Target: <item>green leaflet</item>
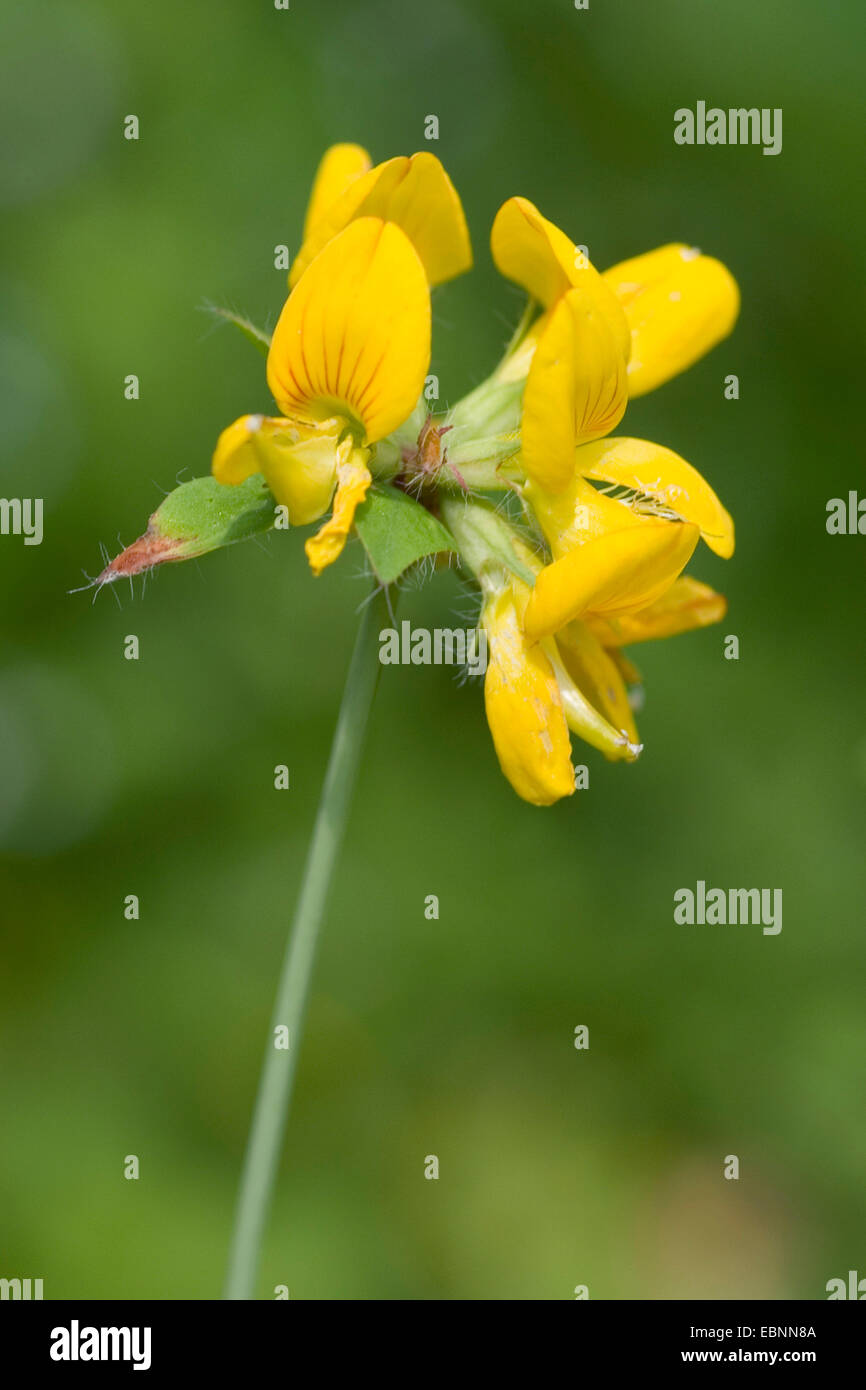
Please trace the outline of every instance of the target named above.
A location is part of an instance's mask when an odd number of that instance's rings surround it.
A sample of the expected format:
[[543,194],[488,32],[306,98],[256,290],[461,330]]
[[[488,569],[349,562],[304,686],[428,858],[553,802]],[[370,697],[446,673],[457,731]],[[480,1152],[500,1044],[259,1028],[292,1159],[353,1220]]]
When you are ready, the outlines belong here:
[[390,584],[415,562],[427,556],[456,549],[455,542],[448,530],[428,510],[399,490],[387,485],[376,485],[355,514],[355,527],[368,555],[375,574],[382,584]]

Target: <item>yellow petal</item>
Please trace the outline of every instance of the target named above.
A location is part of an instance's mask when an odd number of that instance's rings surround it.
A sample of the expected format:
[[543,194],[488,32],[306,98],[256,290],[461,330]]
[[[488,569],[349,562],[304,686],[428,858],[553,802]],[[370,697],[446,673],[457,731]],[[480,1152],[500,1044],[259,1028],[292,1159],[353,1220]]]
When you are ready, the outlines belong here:
[[331,208],[353,183],[371,168],[370,155],[359,144],[341,143],[332,146],[327,150],[317,169],[309,202],[304,227],[304,238],[309,238]]
[[421,393],[430,356],[430,307],[428,287],[423,267],[407,236],[395,225],[373,217],[354,221],[328,244],[287,299],[272,339],[267,366],[268,384],[283,413],[313,423],[336,415],[350,423],[370,444],[390,433],[409,416]]
[[722,263],[682,244],[672,244],[621,263],[604,272],[603,279],[625,310],[631,336],[631,355],[629,365],[629,390],[632,397],[639,396],[688,368],[731,332],[739,312],[740,297],[737,283]]
[[254,415],[248,414],[239,418],[220,433],[212,459],[211,470],[214,477],[221,484],[237,485],[249,477],[263,470],[253,443],[254,435],[265,426],[272,427],[288,423],[283,421],[268,419],[260,414]]
[[593,705],[613,727],[625,734],[632,744],[638,744],[638,735],[625,684],[618,668],[589,627],[580,622],[572,622],[557,635],[556,642],[562,662],[572,679]]
[[514,196],[499,208],[491,233],[491,247],[494,261],[502,274],[520,284],[547,309],[571,288],[580,288],[609,323],[626,360],[630,350],[630,335],[627,321],[615,294],[585,256],[556,225],[547,220],[529,200]]
[[502,771],[517,793],[525,800],[536,805],[549,805],[574,791],[574,783],[569,734],[557,681],[549,660],[540,647],[526,643],[518,613],[523,601],[509,586],[487,601],[481,618],[489,638],[489,656],[485,682],[485,705],[487,718]]
[[[618,531],[641,524],[643,518],[625,502],[606,496],[584,479],[579,472],[575,472],[566,488],[557,493],[551,492],[530,481],[523,492],[540,525],[554,557],[559,558],[592,539],[611,531]],[[580,460],[582,449],[575,452],[575,459]]]
[[289,283],[295,286],[305,271],[331,239],[357,218],[375,217],[397,224],[408,236],[419,256],[431,286],[451,279],[471,267],[472,257],[468,231],[460,199],[442,163],[430,152],[420,152],[410,157],[397,157],[376,166],[353,181],[312,227],[291,269]]
[[716,554],[728,559],[734,552],[734,521],[716,495],[698,471],[672,450],[646,441],[628,438],[616,438],[592,443],[578,451],[576,469],[584,476],[627,487],[657,501],[665,510],[699,526],[703,539]]
[[364,499],[373,479],[366,464],[369,456],[366,450],[355,447],[350,438],[345,438],[338,447],[337,486],[332,515],[316,534],[305,542],[305,550],[312,572],[317,576],[341,555],[353,523],[356,509]]
[[636,612],[603,618],[594,614],[587,615],[587,623],[599,640],[607,647],[617,647],[643,641],[668,637],[706,626],[722,619],[727,611],[726,599],[710,587],[689,576],[680,576],[665,594],[651,605]]
[[331,240],[357,219],[365,215],[364,204],[378,191],[380,201],[405,173],[408,166],[408,157],[398,157],[373,167],[351,180],[334,202],[322,210],[316,221],[305,234],[304,242],[290,269],[288,286],[295,287],[306,269]]
[[629,717],[630,728],[619,728],[603,716],[583,691],[563,661],[561,650],[553,639],[548,639],[539,645],[547,653],[556,676],[568,727],[586,742],[600,751],[610,760],[634,761],[642,750],[642,745],[629,735],[633,731],[633,723]]
[[294,526],[306,525],[322,516],[330,504],[337,476],[337,441],[335,435],[315,434],[294,442],[276,437],[269,441],[262,440],[259,446],[261,468],[270,489],[278,502],[286,506],[290,524]]
[[238,484],[253,473],[262,473],[276,500],[287,508],[290,525],[304,525],[320,517],[329,506],[336,481],[338,422],[330,420],[331,432],[309,430],[292,421],[249,414],[237,420],[220,435],[212,462],[212,474],[221,483]]
[[570,622],[588,612],[610,615],[646,607],[668,589],[690,558],[699,537],[698,528],[689,524],[648,519],[625,530],[606,533],[588,541],[545,568],[538,577],[526,608],[525,626],[528,637],[536,639],[558,631]]
[[628,399],[625,361],[609,325],[592,300],[579,288],[564,293],[554,309],[533,357],[524,394],[521,434],[521,459],[529,476],[552,493],[564,490],[575,474],[575,446],[608,433],[622,418]]

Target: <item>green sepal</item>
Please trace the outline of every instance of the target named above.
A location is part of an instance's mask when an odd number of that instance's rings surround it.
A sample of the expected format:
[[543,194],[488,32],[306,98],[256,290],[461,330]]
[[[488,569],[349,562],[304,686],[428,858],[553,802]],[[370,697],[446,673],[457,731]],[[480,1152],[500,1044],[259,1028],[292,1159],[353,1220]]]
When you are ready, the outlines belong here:
[[401,491],[386,484],[380,484],[373,487],[355,515],[355,528],[365,548],[375,575],[382,584],[392,583],[413,564],[424,557],[456,549],[455,541],[445,526],[424,507]]
[[490,580],[495,585],[502,582],[504,574],[511,573],[530,587],[534,585],[537,572],[541,565],[535,562],[529,545],[503,509],[494,507],[482,499],[458,498],[443,494],[441,502],[443,513],[455,537],[461,558],[469,567],[483,586]]

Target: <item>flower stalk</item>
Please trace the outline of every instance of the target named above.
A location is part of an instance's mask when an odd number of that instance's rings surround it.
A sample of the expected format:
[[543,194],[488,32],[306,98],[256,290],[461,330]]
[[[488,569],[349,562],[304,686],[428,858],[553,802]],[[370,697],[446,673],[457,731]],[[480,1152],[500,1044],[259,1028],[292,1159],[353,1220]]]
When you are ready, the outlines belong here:
[[[279,981],[243,1168],[224,1292],[225,1300],[254,1299],[262,1238],[273,1191],[291,1099],[315,957],[328,896],[345,831],[366,730],[381,667],[378,658],[378,632],[390,622],[386,591],[378,589],[364,607],[341,703],[327,769],[297,905]],[[288,1029],[288,1048],[276,1047],[276,1029]]]

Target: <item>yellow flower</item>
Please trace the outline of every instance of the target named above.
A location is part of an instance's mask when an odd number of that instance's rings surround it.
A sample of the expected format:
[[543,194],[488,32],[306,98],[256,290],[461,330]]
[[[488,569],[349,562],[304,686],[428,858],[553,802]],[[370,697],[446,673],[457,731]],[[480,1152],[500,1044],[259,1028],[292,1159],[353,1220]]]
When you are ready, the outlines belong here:
[[421,394],[430,355],[429,286],[451,278],[471,266],[471,249],[461,202],[440,161],[428,152],[392,159],[372,168],[368,152],[356,144],[338,144],[326,151],[316,174],[305,221],[304,242],[288,276],[292,289],[273,336],[268,357],[267,381],[283,417],[243,416],[221,433],[211,467],[218,481],[236,484],[261,471],[278,502],[286,506],[291,524],[301,525],[321,517],[333,500],[333,517],[305,547],[315,574],[340,555],[358,507],[372,482],[370,448],[399,427],[411,414]]
[[480,620],[488,636],[489,656],[485,684],[485,709],[497,756],[504,774],[520,796],[535,805],[549,805],[574,791],[569,730],[602,752],[608,759],[633,761],[641,750],[625,686],[617,665],[588,627],[573,622],[556,638],[535,644],[527,635],[523,615],[531,594],[528,586],[514,578],[488,586]]
[[[700,474],[672,451],[637,439],[615,438],[586,445],[576,451],[574,477],[558,495],[531,483],[525,493],[550,547],[553,559],[538,577],[526,614],[527,631],[536,638],[552,633],[574,619],[591,614],[633,613],[658,601],[688,563],[700,537],[719,555],[728,558],[734,551],[733,520]],[[617,500],[598,491],[587,479],[596,479],[627,490],[626,500]]]
[[492,257],[503,274],[521,284],[546,310],[499,370],[501,381],[525,379],[520,459],[529,477],[550,493],[566,488],[579,466],[574,457],[576,448],[609,433],[621,420],[629,395],[641,394],[692,364],[732,329],[740,303],[736,283],[721,263],[675,244],[623,263],[600,276],[580,248],[524,198],[511,198],[499,209],[491,234]]
[[[502,273],[523,286],[548,312],[571,288],[582,288],[587,299],[608,322],[628,364],[629,395],[641,395],[689,367],[732,331],[741,301],[736,282],[722,263],[682,243],[673,243],[622,262],[599,274],[582,251],[527,199],[511,198],[499,209],[491,234],[492,257]],[[545,313],[499,371],[500,380],[518,379],[525,375],[550,315]]]
[[289,286],[295,286],[305,271],[330,240],[357,218],[375,217],[398,225],[411,241],[423,265],[431,286],[458,276],[473,264],[468,231],[459,196],[440,161],[429,152],[397,157],[372,167],[368,153],[357,145],[336,145],[327,151],[317,171],[304,228],[304,241],[289,274]]
[[[733,547],[732,521],[705,482],[685,462],[641,441],[614,440],[584,446],[586,472],[632,490],[630,501],[622,502],[600,492],[578,472],[561,494],[546,494],[534,483],[525,488],[525,496],[544,529],[553,558],[544,566],[524,548],[512,544],[521,564],[534,573],[534,586],[511,583],[524,595],[517,611],[523,652],[532,657],[540,653],[553,673],[568,728],[610,759],[635,760],[641,749],[626,686],[637,674],[620,653],[621,646],[686,631],[720,620],[726,610],[725,600],[706,585],[680,575],[702,535],[718,554],[729,554]],[[519,720],[511,711],[509,724],[502,717],[494,737],[503,769],[521,796],[526,796],[529,765],[538,783],[550,760],[544,749],[526,743]]]
[[[660,555],[667,547],[675,556],[668,564],[679,564],[678,546],[695,544],[697,529],[686,540],[686,528],[649,523],[650,539],[632,553],[619,551],[625,532],[600,532],[595,544],[601,543],[601,557],[587,544],[584,583],[594,588],[595,608],[578,621],[562,611],[546,632],[536,632],[531,614],[539,592],[547,603],[545,571],[522,542],[512,537],[509,545],[523,568],[536,574],[535,587],[495,567],[480,574],[484,597],[481,622],[488,636],[489,658],[485,686],[486,715],[502,771],[520,797],[536,805],[549,805],[575,790],[568,731],[615,761],[634,761],[642,750],[626,685],[640,678],[620,649],[623,645],[678,634],[720,620],[726,609],[725,599],[691,577],[659,582]],[[644,588],[633,609],[623,608],[617,593],[643,581]],[[452,507],[448,517],[459,537],[466,535]]]
[[607,618],[593,615],[588,618],[588,626],[604,647],[610,649],[644,641],[665,638],[715,623],[723,618],[727,609],[726,600],[709,586],[689,576],[682,576],[676,580],[660,599],[642,610]]
[[574,620],[587,615],[616,615],[638,611],[657,601],[675,581],[691,557],[700,535],[696,526],[651,519],[635,520],[633,524],[591,538],[548,566],[538,576],[525,616],[526,634],[536,639],[555,633]]
[[[491,231],[491,248],[494,261],[502,274],[520,284],[548,311],[571,289],[582,289],[585,298],[607,322],[623,356],[628,357],[630,342],[628,323],[614,290],[595,269],[583,251],[576,247],[562,231],[542,215],[531,201],[521,197],[512,197],[499,209]],[[535,340],[545,330],[546,321],[543,316],[536,325]]]
[[642,750],[625,683],[619,666],[593,631],[585,623],[573,621],[558,633],[555,646],[562,669],[559,674],[569,724],[573,731],[612,760],[634,761]]
[[[736,286],[724,266],[675,245],[599,275],[582,251],[525,199],[513,198],[499,210],[490,239],[497,267],[537,299],[543,311],[501,365],[496,378],[503,383],[524,381],[519,462],[526,474],[523,498],[540,525],[552,555],[549,565],[521,561],[536,574],[533,588],[509,581],[510,700],[504,700],[498,669],[488,714],[502,768],[522,797],[546,803],[564,794],[565,771],[547,727],[560,708],[569,728],[611,758],[634,759],[641,750],[624,679],[633,673],[618,649],[625,643],[687,630],[720,618],[725,600],[696,581],[680,577],[701,536],[718,555],[729,556],[734,548],[733,521],[703,477],[673,450],[631,438],[605,438],[621,419],[629,399],[690,365],[733,327],[738,301]],[[558,697],[540,701],[528,677],[537,663],[555,680]],[[501,612],[487,598],[484,613],[494,647],[492,621]]]
[[291,524],[304,524],[324,514],[336,490],[332,519],[305,546],[312,569],[317,574],[341,553],[355,513],[371,482],[370,448],[409,417],[422,391],[430,354],[430,302],[425,270],[411,242],[395,223],[370,216],[356,219],[329,241],[289,296],[275,330],[268,355],[267,380],[283,418],[242,417],[221,434],[212,463],[212,473],[221,482],[237,484],[254,472],[262,472],[277,501],[286,506]]
[[[511,199],[499,210],[490,239],[497,266],[540,301],[545,312],[503,366],[503,380],[527,373],[522,408],[520,461],[529,481],[524,493],[553,552],[553,561],[539,576],[526,609],[526,631],[532,638],[546,637],[586,614],[632,613],[655,603],[676,580],[701,535],[718,554],[729,556],[734,546],[733,523],[713,491],[689,464],[672,451],[637,439],[603,439],[623,416],[629,394],[640,394],[691,364],[732,327],[739,303],[735,282],[721,264],[677,244],[629,261],[600,276],[577,246],[525,199]],[[587,478],[627,492],[619,501],[603,496]]]
[[366,464],[366,453],[355,447],[349,435],[337,445],[336,494],[331,517],[305,545],[305,551],[313,573],[317,576],[341,554],[352,527],[357,506],[362,502],[372,481],[372,477]]
[[273,334],[267,365],[268,385],[285,415],[314,424],[337,415],[359,434],[363,443],[373,443],[387,435],[409,415],[421,393],[430,356],[430,303],[426,278],[418,255],[406,235],[394,224],[372,216],[354,221],[328,243],[289,296]]
[[523,399],[521,434],[521,461],[528,474],[542,486],[554,492],[566,486],[574,475],[576,447],[609,433],[620,422],[627,403],[627,364],[608,322],[583,291],[573,288],[559,299],[540,338],[530,366]]
[[713,490],[699,472],[673,451],[661,445],[626,437],[616,437],[594,443],[580,449],[576,455],[575,476],[597,480],[618,488],[625,488],[644,498],[659,514],[696,524],[708,547],[722,558],[731,558],[735,544],[733,520]]
[[461,555],[477,577],[483,596],[480,622],[488,638],[488,663],[485,684],[486,712],[500,766],[520,797],[537,805],[548,805],[574,791],[569,732],[574,733],[613,760],[634,760],[641,750],[621,669],[627,666],[613,641],[610,648],[583,623],[573,621],[557,634],[536,642],[527,633],[525,614],[542,563],[501,512],[487,503],[468,498],[444,498],[442,515],[455,538]]
[[548,805],[573,792],[574,783],[569,732],[556,675],[543,649],[527,642],[520,619],[529,591],[517,581],[494,592],[484,604],[481,621],[488,637],[489,652],[485,683],[485,710],[501,769],[519,795],[534,805]]
[[219,437],[212,462],[212,474],[223,484],[239,484],[254,473],[263,473],[276,499],[286,507],[292,525],[301,526],[318,519],[329,508],[335,485],[335,459],[334,432],[338,427],[336,420],[325,422],[325,427],[320,430],[281,418],[271,418],[260,415],[246,415],[233,422]]
[[[425,414],[422,392],[430,358],[430,288],[470,267],[471,250],[460,200],[439,161],[427,151],[374,166],[362,146],[341,143],[328,149],[316,173],[305,222],[303,244],[290,272],[291,290],[270,343],[266,378],[281,415],[244,415],[220,434],[211,468],[218,481],[235,485],[260,472],[295,526],[330,516],[305,546],[316,575],[340,555],[375,474],[417,495],[447,524],[446,538],[473,572],[482,590],[481,622],[489,641],[484,703],[500,767],[520,796],[535,805],[550,805],[575,790],[570,738],[574,733],[612,760],[632,761],[642,752],[627,687],[639,677],[621,647],[701,627],[722,617],[726,600],[683,572],[700,539],[723,558],[734,552],[733,520],[699,472],[672,450],[636,438],[612,436],[632,395],[640,395],[689,366],[731,330],[739,308],[738,288],[724,265],[675,243],[598,273],[582,250],[525,198],[511,198],[499,209],[490,238],[497,268],[526,289],[539,311],[497,370],[441,420]],[[546,562],[523,539],[507,512],[472,494],[514,486],[544,537]]]
[[340,143],[328,148],[318,166],[308,204],[304,226],[304,240],[308,239],[330,209],[352,184],[369,171],[372,162],[367,151],[355,143]]
[[630,327],[631,349],[628,371],[629,396],[640,396],[685,370],[731,332],[739,312],[740,298],[736,282],[721,262],[683,244],[670,244],[616,265],[603,274],[603,281],[613,290],[626,315]]

